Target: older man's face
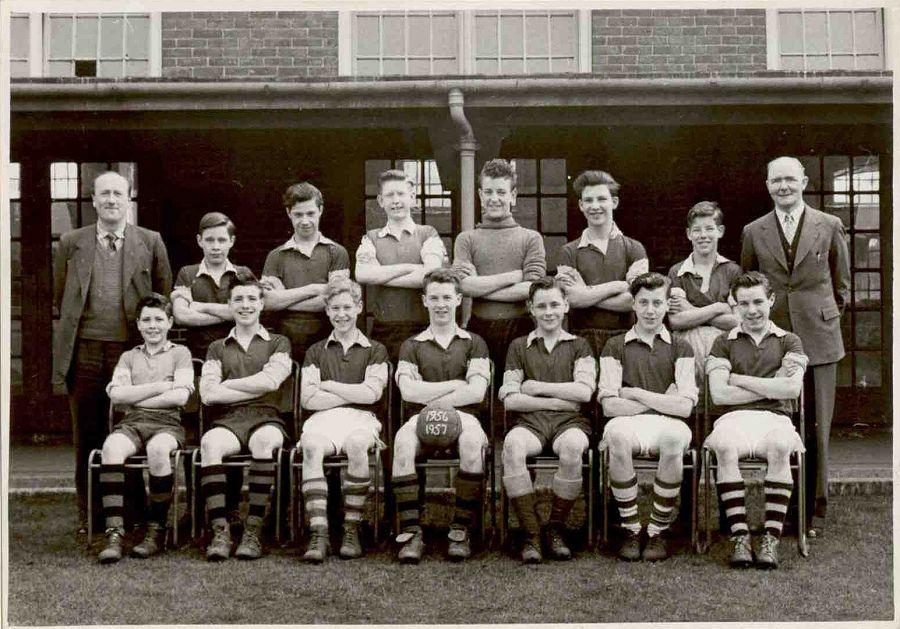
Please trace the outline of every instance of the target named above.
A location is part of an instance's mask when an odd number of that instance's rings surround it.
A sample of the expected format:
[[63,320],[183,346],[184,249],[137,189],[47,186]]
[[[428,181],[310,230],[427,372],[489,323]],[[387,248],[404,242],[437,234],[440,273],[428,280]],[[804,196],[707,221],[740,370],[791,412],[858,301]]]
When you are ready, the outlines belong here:
[[105,225],[112,228],[116,228],[125,222],[130,204],[128,183],[125,178],[114,173],[107,173],[98,177],[94,182],[93,205],[97,213],[98,220]]
[[779,158],[769,164],[766,183],[769,193],[777,209],[788,211],[802,202],[802,195],[808,182],[808,178],[804,174],[802,167],[799,162],[791,158]]

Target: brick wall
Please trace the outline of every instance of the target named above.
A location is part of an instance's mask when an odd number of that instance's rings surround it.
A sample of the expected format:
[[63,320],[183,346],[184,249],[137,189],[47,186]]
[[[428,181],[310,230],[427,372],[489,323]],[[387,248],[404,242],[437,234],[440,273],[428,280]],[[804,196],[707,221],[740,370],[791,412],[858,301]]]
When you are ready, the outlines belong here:
[[594,73],[634,75],[684,73],[731,74],[766,70],[766,34],[764,9],[721,9],[649,10],[625,9],[621,10],[596,10],[592,12],[592,68]]
[[169,78],[222,79],[249,77],[286,80],[309,77],[336,76],[338,72],[338,14],[334,12],[278,12],[226,13],[222,12],[166,13],[162,14],[162,77]]

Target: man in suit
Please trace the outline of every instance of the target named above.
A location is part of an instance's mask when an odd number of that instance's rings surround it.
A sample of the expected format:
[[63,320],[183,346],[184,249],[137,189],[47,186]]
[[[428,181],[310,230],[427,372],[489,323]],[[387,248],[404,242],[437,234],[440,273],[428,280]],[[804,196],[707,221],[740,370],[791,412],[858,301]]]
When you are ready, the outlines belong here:
[[800,161],[792,157],[779,157],[769,162],[766,183],[775,209],[744,227],[742,238],[741,265],[745,271],[760,270],[768,276],[776,297],[771,317],[776,325],[799,336],[810,360],[805,382],[809,424],[814,422],[816,438],[808,443],[810,468],[816,471],[807,476],[811,484],[815,481],[815,491],[808,491],[810,500],[815,499],[814,508],[807,511],[812,518],[810,537],[821,535],[827,506],[828,476],[828,443],[834,405],[837,363],[845,356],[840,325],[841,315],[850,297],[850,274],[848,249],[841,220],[806,205],[802,197],[808,181]]
[[121,354],[140,340],[134,337],[137,302],[152,292],[168,295],[172,287],[172,277],[165,247],[159,233],[126,223],[131,203],[129,182],[119,173],[110,171],[101,174],[94,180],[93,205],[97,215],[97,223],[74,230],[62,235],[54,261],[54,303],[60,314],[54,365],[55,377],[65,379],[68,388],[76,456],[76,490],[82,529],[86,518],[86,489],[86,471],[87,457],[92,449],[101,448],[107,432],[108,400],[105,390]]

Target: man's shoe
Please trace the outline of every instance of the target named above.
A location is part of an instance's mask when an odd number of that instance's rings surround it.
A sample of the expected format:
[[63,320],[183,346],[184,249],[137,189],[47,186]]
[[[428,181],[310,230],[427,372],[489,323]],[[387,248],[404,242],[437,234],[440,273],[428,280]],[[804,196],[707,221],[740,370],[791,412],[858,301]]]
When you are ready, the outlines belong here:
[[99,554],[99,561],[104,564],[117,562],[122,558],[123,550],[123,543],[124,529],[120,528],[108,528],[106,531],[106,546]]
[[776,569],[778,566],[778,551],[779,538],[772,535],[767,531],[761,539],[756,555],[756,564],[759,568],[766,569]]
[[210,561],[221,561],[229,558],[232,550],[232,541],[229,527],[226,522],[225,524],[213,524],[213,536],[211,541],[206,550],[206,558]]
[[139,558],[148,558],[160,552],[165,547],[166,531],[166,527],[154,521],[148,521],[144,538],[140,543],[133,547],[131,552],[132,556]]
[[641,558],[640,535],[640,530],[636,531],[627,530],[624,530],[624,537],[618,553],[618,558],[628,561],[636,561]]
[[662,533],[649,537],[642,554],[642,559],[646,561],[660,561],[669,558],[669,551],[667,541]]
[[547,546],[551,557],[555,560],[561,560],[563,561],[571,559],[572,555],[571,551],[566,544],[559,527],[555,526],[550,526],[547,532]]
[[260,538],[261,524],[257,523],[253,524],[245,523],[244,530],[240,543],[235,553],[236,558],[244,560],[253,560],[262,557],[262,546]]
[[753,554],[749,534],[737,534],[731,536],[730,540],[733,544],[733,550],[729,562],[732,567],[741,568],[749,567],[753,561]]
[[423,533],[420,527],[410,531],[406,531],[398,535],[397,539],[402,545],[398,553],[398,559],[403,563],[417,564],[420,560],[424,549],[424,544]]
[[243,527],[243,522],[240,510],[241,509],[237,507],[227,511],[226,518],[231,535],[236,537],[242,533]]
[[525,564],[537,564],[542,562],[543,558],[541,549],[540,540],[537,536],[526,538],[523,544],[521,552],[521,561]]
[[342,543],[339,552],[340,557],[344,559],[350,559],[359,558],[363,552],[359,534],[359,522],[345,522],[343,528],[343,534]]
[[450,528],[448,535],[449,542],[447,550],[447,557],[452,561],[461,561],[467,559],[471,556],[471,550],[470,537],[467,529],[462,527]]
[[303,561],[311,563],[320,564],[324,561],[329,552],[329,536],[327,528],[316,528],[310,530],[310,540],[306,551],[302,558]]

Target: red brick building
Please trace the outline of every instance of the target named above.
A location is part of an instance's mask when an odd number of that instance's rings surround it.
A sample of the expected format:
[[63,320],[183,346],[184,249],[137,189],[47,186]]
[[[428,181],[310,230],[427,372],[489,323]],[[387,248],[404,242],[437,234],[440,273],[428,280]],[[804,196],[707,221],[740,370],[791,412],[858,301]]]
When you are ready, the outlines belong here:
[[515,160],[519,179],[518,220],[544,233],[551,269],[559,247],[585,227],[569,183],[584,168],[608,169],[622,183],[619,227],[646,244],[652,268],[663,270],[689,252],[682,219],[693,202],[717,200],[726,211],[725,256],[738,257],[740,227],[770,208],[764,181],[766,161],[782,153],[801,157],[810,177],[807,202],[842,217],[847,228],[853,269],[852,306],[842,319],[848,355],[840,365],[837,421],[890,422],[892,252],[892,164],[892,8],[846,9],[614,9],[247,12],[114,14],[13,14],[11,20],[11,139],[13,436],[65,435],[70,427],[62,387],[52,384],[50,352],[55,317],[50,298],[51,254],[61,232],[94,221],[90,201],[91,174],[112,165],[135,181],[136,222],[162,232],[174,270],[198,257],[193,229],[203,212],[222,209],[236,220],[239,236],[231,258],[259,271],[267,251],[291,233],[278,202],[285,185],[303,178],[315,182],[326,196],[322,231],[354,251],[364,230],[382,221],[374,200],[376,173],[394,164],[418,179],[421,220],[435,225],[448,241],[479,214],[471,182],[484,160],[498,155]]

